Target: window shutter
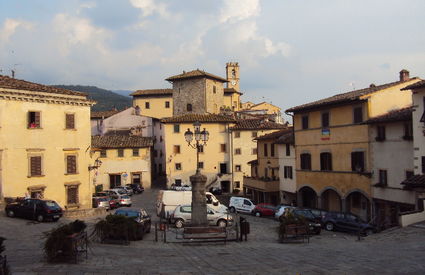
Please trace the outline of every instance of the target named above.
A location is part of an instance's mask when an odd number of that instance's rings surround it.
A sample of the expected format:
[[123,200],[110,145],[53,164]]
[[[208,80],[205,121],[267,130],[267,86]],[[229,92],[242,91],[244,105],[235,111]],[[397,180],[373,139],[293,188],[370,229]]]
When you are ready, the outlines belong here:
[[30,167],[31,175],[32,176],[37,176],[42,175],[41,170],[41,156],[35,156],[30,158],[30,162],[31,168]]
[[67,157],[67,174],[75,174],[76,172],[76,156],[74,155],[70,155],[68,156]]
[[78,196],[78,186],[69,186],[67,189],[67,204],[78,204],[79,199]]
[[75,119],[74,114],[66,114],[66,129],[74,129],[75,127]]
[[39,126],[40,128],[40,112],[35,112],[34,115],[34,121],[38,128]]

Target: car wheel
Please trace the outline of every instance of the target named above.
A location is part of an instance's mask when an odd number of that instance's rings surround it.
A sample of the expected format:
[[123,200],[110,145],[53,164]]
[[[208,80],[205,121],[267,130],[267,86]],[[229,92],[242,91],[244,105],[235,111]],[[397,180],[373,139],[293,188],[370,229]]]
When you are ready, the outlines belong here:
[[365,231],[365,235],[368,236],[372,235],[373,234],[373,230],[369,228],[370,229],[366,229]]
[[131,204],[130,204],[128,205],[127,206],[127,207],[131,207]]
[[175,223],[176,228],[182,228],[184,225],[184,221],[181,219],[177,219],[175,222]]
[[221,227],[226,227],[227,225],[227,221],[223,220],[219,220],[217,223],[218,226]]
[[333,231],[334,229],[334,224],[331,222],[327,222],[325,225],[325,229],[328,231]]
[[7,216],[10,217],[15,217],[15,214],[13,210],[8,210],[7,212]]
[[261,217],[261,213],[257,211],[257,212],[254,213],[256,217]]
[[229,210],[231,213],[235,213],[236,211],[234,207],[230,207]]
[[37,215],[36,220],[39,222],[43,222],[44,218],[43,215],[39,214],[41,215]]

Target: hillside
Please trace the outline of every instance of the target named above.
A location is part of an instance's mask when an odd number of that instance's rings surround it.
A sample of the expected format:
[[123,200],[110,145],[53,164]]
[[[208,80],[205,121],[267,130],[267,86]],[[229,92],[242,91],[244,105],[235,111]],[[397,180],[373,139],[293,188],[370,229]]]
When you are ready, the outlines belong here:
[[70,85],[53,85],[53,86],[60,88],[87,93],[89,98],[95,100],[97,103],[92,108],[93,111],[103,111],[110,110],[117,107],[118,110],[122,110],[132,105],[132,98],[130,97],[117,94],[109,90],[102,89],[94,86]]

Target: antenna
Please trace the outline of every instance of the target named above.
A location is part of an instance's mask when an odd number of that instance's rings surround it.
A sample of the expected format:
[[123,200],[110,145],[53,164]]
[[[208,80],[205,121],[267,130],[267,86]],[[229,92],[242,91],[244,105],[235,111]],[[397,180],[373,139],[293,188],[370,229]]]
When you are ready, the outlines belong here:
[[11,73],[13,79],[14,77],[15,79],[16,71],[17,73],[16,66],[22,65],[18,63],[17,64],[13,64],[13,69],[11,69]]

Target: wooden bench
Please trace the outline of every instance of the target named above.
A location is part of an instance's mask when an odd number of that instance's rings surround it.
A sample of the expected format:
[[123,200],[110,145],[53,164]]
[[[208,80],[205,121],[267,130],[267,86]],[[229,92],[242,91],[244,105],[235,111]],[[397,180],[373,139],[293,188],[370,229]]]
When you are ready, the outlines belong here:
[[183,230],[183,239],[211,241],[224,241],[224,243],[226,243],[227,237],[227,231],[225,227],[184,227]]
[[310,238],[309,230],[308,226],[304,225],[294,225],[290,224],[285,226],[285,231],[283,235],[281,237],[281,241],[284,242],[292,240],[301,240],[304,242],[305,238],[306,239],[309,244],[309,236]]

